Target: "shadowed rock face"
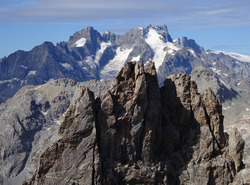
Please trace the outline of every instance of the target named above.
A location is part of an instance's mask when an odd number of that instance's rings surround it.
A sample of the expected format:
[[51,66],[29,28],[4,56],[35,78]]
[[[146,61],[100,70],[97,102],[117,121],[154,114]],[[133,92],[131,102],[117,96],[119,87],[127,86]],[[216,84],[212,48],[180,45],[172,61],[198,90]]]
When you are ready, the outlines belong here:
[[[163,87],[159,88],[154,63],[149,63],[145,66],[134,62],[129,62],[122,69],[112,83],[108,91],[99,98],[95,99],[93,95],[88,89],[84,89],[80,97],[68,110],[59,130],[60,139],[56,142],[43,153],[40,159],[39,165],[32,179],[24,184],[172,184],[227,184],[233,182],[234,176],[244,168],[242,161],[242,151],[245,144],[236,132],[231,148],[237,148],[237,152],[229,151],[228,136],[224,134],[222,110],[220,102],[209,88],[200,95],[194,82],[190,80],[190,76],[186,75],[171,76],[165,80]],[[241,144],[240,148],[236,146],[237,142]]]

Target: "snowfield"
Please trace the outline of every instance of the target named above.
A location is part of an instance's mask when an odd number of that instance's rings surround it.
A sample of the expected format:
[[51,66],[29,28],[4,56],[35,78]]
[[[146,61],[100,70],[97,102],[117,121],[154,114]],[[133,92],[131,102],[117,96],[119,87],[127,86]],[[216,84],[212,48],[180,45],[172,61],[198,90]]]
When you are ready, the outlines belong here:
[[163,62],[166,55],[167,54],[169,54],[174,55],[176,51],[180,50],[181,48],[175,46],[173,43],[169,42],[165,42],[161,39],[162,37],[155,29],[151,28],[150,28],[147,36],[145,40],[146,42],[151,48],[154,52],[154,58],[151,60],[155,62],[155,66],[157,71]]
[[228,55],[233,58],[239,61],[244,62],[249,62],[250,64],[250,56],[245,55],[231,52],[219,51],[211,51],[209,52],[217,54],[222,53],[226,55]]
[[84,46],[86,42],[86,38],[82,38],[80,39],[77,41],[76,41],[75,45],[77,46],[75,47],[80,47]]

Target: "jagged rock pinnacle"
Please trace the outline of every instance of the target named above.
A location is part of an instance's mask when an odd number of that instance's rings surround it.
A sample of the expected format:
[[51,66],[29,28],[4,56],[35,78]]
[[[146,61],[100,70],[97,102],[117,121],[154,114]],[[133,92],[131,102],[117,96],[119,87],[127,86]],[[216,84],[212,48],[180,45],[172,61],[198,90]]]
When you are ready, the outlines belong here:
[[242,169],[240,151],[230,158],[228,143],[228,137],[224,134],[221,104],[210,89],[199,95],[196,84],[190,80],[190,76],[184,74],[169,77],[165,82],[163,87],[159,88],[154,63],[149,63],[144,67],[143,63],[127,62],[113,81],[108,91],[103,95],[95,100],[93,95],[87,88],[83,91],[82,95],[68,110],[60,129],[60,139],[44,152],[40,160],[39,167],[31,180],[27,184],[104,184],[228,184],[232,182],[235,175]]

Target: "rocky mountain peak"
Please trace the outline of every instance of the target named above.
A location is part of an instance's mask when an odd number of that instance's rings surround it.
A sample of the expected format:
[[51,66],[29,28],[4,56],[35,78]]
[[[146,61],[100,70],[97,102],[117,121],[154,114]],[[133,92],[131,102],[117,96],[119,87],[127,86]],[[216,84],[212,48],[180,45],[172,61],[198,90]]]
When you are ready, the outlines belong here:
[[198,93],[196,83],[192,81],[189,75],[183,74],[166,79],[163,86],[159,89],[154,63],[147,64],[132,62],[128,62],[117,75],[107,92],[95,100],[93,94],[87,88],[83,90],[78,100],[74,102],[66,112],[59,131],[60,139],[48,148],[41,156],[38,168],[32,179],[26,184],[113,184],[215,184],[232,183],[236,174],[244,168],[240,155],[243,148],[242,139],[236,133],[231,145],[234,147],[238,140],[242,144],[237,153],[229,152],[228,137],[224,132],[222,110],[220,102],[210,88],[201,94]]
[[75,47],[81,47],[85,45],[85,44],[89,42],[89,44],[92,43],[90,44],[95,43],[93,44],[100,43],[102,41],[102,37],[100,33],[92,27],[87,27],[87,28],[80,31],[78,31],[71,36],[68,41],[68,46],[71,50],[72,49]]
[[144,39],[144,29],[139,28],[135,28],[128,31],[128,32],[123,35],[118,35],[116,38],[116,45],[121,47],[122,46],[124,48],[129,48],[133,47],[137,45],[139,45],[144,42],[143,37]]
[[110,32],[111,31],[106,30],[108,31],[106,31],[103,33],[103,37],[105,41],[106,42],[110,42],[114,44],[115,42],[116,35],[115,34]]
[[196,41],[192,39],[188,39],[187,37],[183,37],[179,38],[175,40],[174,39],[174,44],[177,46],[185,47],[189,47],[193,49],[196,53],[200,53],[204,52],[204,49],[195,42]]
[[224,83],[230,85],[233,89],[249,90],[249,63],[245,62],[245,57],[233,54],[221,54],[214,52],[205,52],[203,48],[196,44],[194,40],[185,38],[185,37],[178,39],[173,42],[166,26],[154,26],[150,25],[146,28],[135,28],[122,35],[117,35],[106,31],[102,35],[92,27],[78,31],[69,38],[68,42],[61,42],[55,46],[51,43],[47,42],[34,48],[30,52],[18,51],[1,60],[0,65],[0,81],[0,103],[13,96],[19,89],[25,85],[39,85],[45,83],[50,79],[67,78],[71,78],[77,81],[84,81],[93,79],[111,81],[115,77],[126,61],[142,61],[145,63],[150,60],[155,62],[159,83],[162,84],[167,76],[174,74],[185,73],[190,74],[192,70],[199,66],[203,66],[212,70],[216,77],[221,79]]
[[169,33],[168,29],[166,25],[160,26],[150,25],[147,27],[147,31],[150,31],[151,29],[156,31],[159,35],[161,35],[164,42],[173,42],[173,41]]

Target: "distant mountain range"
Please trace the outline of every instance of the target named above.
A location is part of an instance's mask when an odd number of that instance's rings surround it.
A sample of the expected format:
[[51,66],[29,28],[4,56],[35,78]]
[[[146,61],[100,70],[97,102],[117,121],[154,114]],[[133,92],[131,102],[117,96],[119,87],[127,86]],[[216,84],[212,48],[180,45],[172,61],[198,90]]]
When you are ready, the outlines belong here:
[[4,102],[7,98],[11,97],[22,87],[26,85],[36,85],[43,84],[53,79],[66,78],[70,78],[78,82],[93,79],[110,81],[115,77],[125,62],[132,61],[142,61],[145,63],[148,61],[154,61],[158,75],[159,84],[162,84],[165,78],[172,74],[184,73],[189,74],[198,67],[202,66],[212,71],[221,82],[229,88],[233,88],[237,90],[250,90],[250,57],[238,54],[214,51],[206,51],[193,40],[184,37],[173,40],[170,35],[166,26],[153,26],[151,25],[146,28],[135,28],[131,30],[123,35],[117,35],[108,31],[101,34],[93,28],[89,27],[75,33],[69,38],[68,42],[60,42],[55,46],[52,42],[47,42],[35,47],[30,51],[17,51],[7,57],[0,59],[0,102]]

